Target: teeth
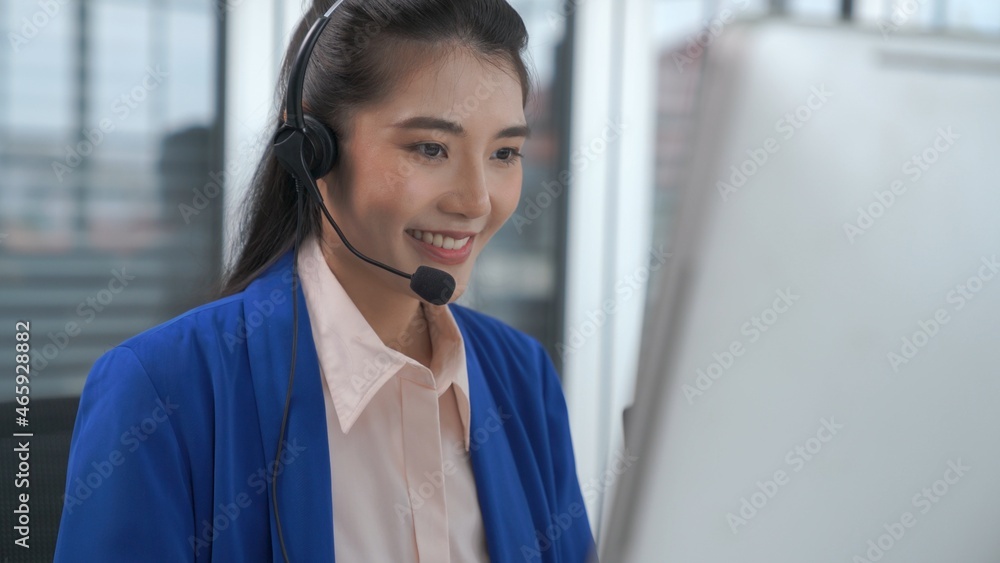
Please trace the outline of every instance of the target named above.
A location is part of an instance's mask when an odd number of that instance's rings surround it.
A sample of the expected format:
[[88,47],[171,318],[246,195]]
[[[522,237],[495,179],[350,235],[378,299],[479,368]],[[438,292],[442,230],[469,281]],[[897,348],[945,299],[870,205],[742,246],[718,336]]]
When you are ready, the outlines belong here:
[[424,231],[416,230],[408,231],[411,236],[428,244],[445,249],[460,249],[464,247],[468,241],[470,237],[467,237],[457,240],[451,237]]

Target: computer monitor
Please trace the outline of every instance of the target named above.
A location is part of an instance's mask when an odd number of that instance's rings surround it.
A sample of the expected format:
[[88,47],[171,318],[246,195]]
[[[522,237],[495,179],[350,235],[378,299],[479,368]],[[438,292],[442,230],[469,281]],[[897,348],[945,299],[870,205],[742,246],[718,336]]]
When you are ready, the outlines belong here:
[[764,20],[732,25],[708,45],[702,60],[690,175],[679,193],[668,245],[673,256],[653,292],[659,298],[648,308],[634,403],[626,425],[626,447],[639,461],[617,477],[601,543],[602,561],[708,563],[1000,562],[1000,213],[1000,42],[983,39]]

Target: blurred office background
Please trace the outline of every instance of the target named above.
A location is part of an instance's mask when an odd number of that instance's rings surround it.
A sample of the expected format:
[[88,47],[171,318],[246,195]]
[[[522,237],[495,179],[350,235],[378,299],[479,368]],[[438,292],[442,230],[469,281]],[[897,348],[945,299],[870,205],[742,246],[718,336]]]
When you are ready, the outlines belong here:
[[[0,26],[6,39],[0,53],[0,318],[9,336],[17,320],[32,321],[32,423],[49,464],[34,463],[51,494],[34,521],[39,555],[54,539],[75,402],[94,359],[119,342],[213,298],[233,233],[229,227],[259,153],[272,132],[264,128],[272,111],[274,83],[287,37],[302,11],[301,0],[14,0],[0,4]],[[995,43],[1000,37],[1000,3],[982,0],[514,0],[530,32],[530,55],[539,82],[526,113],[535,133],[525,148],[523,198],[514,216],[479,260],[472,287],[461,301],[536,336],[547,348],[562,375],[569,405],[580,480],[586,484],[604,472],[621,429],[620,412],[630,402],[649,283],[669,258],[658,252],[672,222],[672,196],[685,177],[692,110],[698,98],[698,53],[733,21],[781,19],[808,27],[854,26],[878,33],[960,35]],[[599,530],[604,496],[587,499],[593,528]],[[0,402],[6,408],[14,396],[12,377],[0,387]],[[5,477],[13,473],[9,455],[0,460]],[[4,494],[0,506],[6,515],[13,494]],[[614,314],[601,313],[608,300],[614,304]],[[12,545],[5,525],[2,545]]]

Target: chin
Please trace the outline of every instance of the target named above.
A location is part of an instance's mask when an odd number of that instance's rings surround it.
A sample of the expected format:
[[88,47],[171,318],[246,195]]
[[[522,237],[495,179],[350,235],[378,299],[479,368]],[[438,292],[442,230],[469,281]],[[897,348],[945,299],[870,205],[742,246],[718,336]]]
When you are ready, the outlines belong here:
[[450,300],[449,299],[449,303],[455,303],[465,292],[466,286],[456,281],[457,286]]

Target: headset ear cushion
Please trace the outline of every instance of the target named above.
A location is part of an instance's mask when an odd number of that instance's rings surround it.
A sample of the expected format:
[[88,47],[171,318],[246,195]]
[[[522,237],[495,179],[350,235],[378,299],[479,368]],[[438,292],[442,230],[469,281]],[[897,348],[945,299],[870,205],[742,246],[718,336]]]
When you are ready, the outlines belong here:
[[309,144],[307,142],[305,159],[313,179],[318,179],[329,173],[337,159],[338,150],[336,136],[332,130],[323,123],[307,113],[304,117]]

